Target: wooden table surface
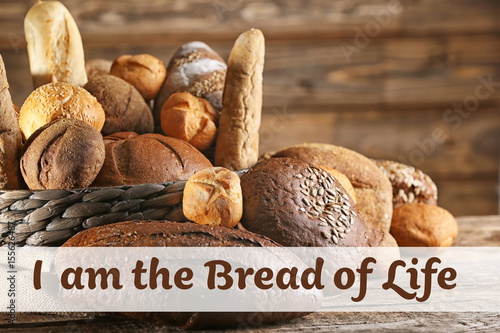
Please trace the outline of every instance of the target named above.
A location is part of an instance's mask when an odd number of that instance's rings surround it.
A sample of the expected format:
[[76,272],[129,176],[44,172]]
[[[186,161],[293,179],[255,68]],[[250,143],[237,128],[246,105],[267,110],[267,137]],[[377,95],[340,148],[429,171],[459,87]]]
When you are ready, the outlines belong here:
[[[469,331],[496,332],[500,331],[500,308],[499,312],[493,313],[480,312],[466,313],[457,312],[453,313],[442,312],[436,313],[392,312],[372,312],[358,313],[348,312],[314,313],[287,323],[243,330],[230,330],[224,332],[238,332],[242,331],[263,332],[293,332],[297,331],[312,332],[356,332],[360,331],[379,332],[395,331],[416,332],[462,332]],[[134,320],[115,315],[85,314],[21,314],[17,313],[18,323],[11,325],[5,324],[6,314],[0,314],[0,332],[122,332],[157,332],[180,331],[179,329],[168,326]],[[474,216],[457,218],[459,225],[459,234],[453,246],[500,246],[500,215],[493,216]]]

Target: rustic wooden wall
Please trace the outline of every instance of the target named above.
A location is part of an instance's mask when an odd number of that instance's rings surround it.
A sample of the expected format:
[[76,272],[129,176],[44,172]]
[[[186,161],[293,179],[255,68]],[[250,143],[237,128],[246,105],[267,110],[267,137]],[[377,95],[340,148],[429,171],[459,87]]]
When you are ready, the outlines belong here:
[[[167,62],[177,46],[191,40],[204,40],[226,58],[237,35],[249,27],[261,28],[266,36],[266,59],[264,81],[264,113],[261,134],[261,150],[266,151],[305,141],[334,143],[356,150],[370,157],[392,159],[412,164],[424,170],[437,182],[440,192],[440,204],[456,215],[498,214],[500,145],[500,2],[493,0],[312,0],[255,0],[164,0],[136,1],[64,0],[81,29],[88,59],[100,57],[111,59],[123,53],[150,53]],[[15,102],[21,104],[32,89],[23,30],[23,19],[33,0],[0,0],[0,52],[5,60]]]

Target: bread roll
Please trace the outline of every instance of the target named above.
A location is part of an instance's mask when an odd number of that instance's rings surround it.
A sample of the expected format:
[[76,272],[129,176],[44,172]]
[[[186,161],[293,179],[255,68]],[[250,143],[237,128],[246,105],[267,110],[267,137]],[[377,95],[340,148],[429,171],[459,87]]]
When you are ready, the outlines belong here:
[[454,241],[458,232],[458,228],[457,223],[453,215],[446,210],[438,206],[414,202],[415,203],[406,203],[394,208],[394,210],[391,227],[391,233],[397,241],[400,246],[417,247],[421,246],[438,247],[443,247],[450,246]]
[[244,201],[243,217],[241,223],[247,230],[264,235],[284,246],[295,247],[355,246],[359,247],[378,246],[384,237],[379,229],[365,223],[361,214],[357,211],[354,203],[337,180],[324,170],[313,165],[296,159],[284,158],[271,158],[257,164],[241,177],[241,184]]
[[219,167],[202,169],[190,177],[186,183],[183,194],[183,212],[186,218],[199,224],[220,225],[231,228],[237,225],[242,216],[243,210],[243,202],[239,176],[233,172],[224,168]]
[[137,55],[122,55],[114,60],[109,73],[123,79],[135,87],[146,101],[148,101],[155,98],[161,88],[166,76],[166,68],[161,60],[149,54],[141,54]]
[[215,141],[217,134],[218,114],[213,108],[205,99],[196,97],[187,92],[182,93],[175,93],[164,103],[161,115],[161,123],[163,131],[165,135],[177,138],[188,142],[202,152],[209,148]]
[[121,132],[104,138],[106,155],[103,167],[92,185],[98,187],[129,185],[148,183],[158,183],[181,180],[186,180],[196,172],[205,168],[212,167],[211,163],[194,147],[184,141],[157,134],[145,134],[141,135],[131,132]]
[[37,130],[26,143],[25,152],[21,159],[21,169],[24,179],[31,190],[62,189],[84,188],[89,186],[94,180],[103,164],[105,155],[103,137],[95,128],[80,120],[62,118],[46,125]]
[[105,122],[102,131],[103,135],[108,135],[119,132],[132,131],[141,134],[153,132],[154,128],[152,112],[141,95],[133,86],[122,79],[112,75],[104,75],[89,79],[91,80],[83,87],[93,95],[102,106],[105,113]]
[[22,134],[18,122],[18,114],[12,101],[10,93],[3,59],[0,54],[0,190],[12,190],[21,189],[23,182],[19,167],[19,160],[22,148]]
[[167,75],[164,83],[154,102],[155,132],[161,132],[160,120],[162,107],[165,102],[173,93],[180,92],[188,92],[197,97],[204,98],[209,101],[216,110],[222,109],[222,95],[227,66],[222,58],[211,48],[206,43],[195,41],[182,45],[173,55],[167,67]]
[[309,163],[317,165],[321,165],[335,169],[347,176],[354,188],[357,201],[356,207],[366,221],[380,228],[385,232],[389,232],[392,214],[392,187],[388,179],[376,165],[368,158],[354,151],[342,147],[326,144],[314,144],[304,143],[304,144],[288,147],[274,154],[273,157],[287,157],[300,159]]
[[351,197],[353,200],[355,204],[356,202],[356,195],[353,187],[351,183],[347,177],[342,173],[334,169],[319,165],[317,166],[323,169],[333,176],[342,186]]
[[262,108],[262,84],[265,48],[264,37],[261,31],[257,29],[251,29],[240,35],[236,41],[230,54],[224,90],[224,97],[215,152],[215,164],[233,170],[238,170],[252,167],[259,159],[259,132]]
[[83,45],[79,30],[73,18],[65,6],[61,3],[57,1],[42,1],[38,0],[30,9],[26,15],[24,22],[24,26],[31,73],[35,89],[42,85],[53,82],[65,82],[74,85],[82,86],[86,84],[87,80],[85,65]]
[[433,205],[437,205],[437,188],[435,184],[429,176],[421,171],[411,166],[400,163],[399,162],[383,160],[374,160],[374,161],[389,179],[392,185],[393,191],[393,206],[395,207],[406,203],[419,202]]
[[112,61],[111,60],[101,59],[93,59],[91,60],[87,60],[85,66],[88,79],[89,80],[96,77],[103,75],[108,75],[110,71],[112,63]]
[[60,82],[47,84],[38,88],[29,95],[20,110],[19,123],[25,139],[29,138],[34,131],[43,126],[59,118],[67,118],[78,119],[87,122],[99,131],[102,129],[105,121],[105,113],[100,103],[87,91],[83,88],[66,83]]

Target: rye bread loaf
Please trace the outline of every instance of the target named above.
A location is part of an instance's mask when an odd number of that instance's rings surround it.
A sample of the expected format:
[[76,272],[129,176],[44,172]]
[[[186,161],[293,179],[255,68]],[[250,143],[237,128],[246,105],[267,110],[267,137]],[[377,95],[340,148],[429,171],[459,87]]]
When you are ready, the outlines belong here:
[[382,231],[370,224],[365,223],[360,213],[356,210],[354,202],[337,180],[326,171],[315,166],[297,159],[285,158],[273,158],[260,162],[241,177],[241,184],[244,201],[243,217],[241,223],[247,230],[264,235],[283,245],[292,247],[301,246],[308,247],[355,246],[359,247],[374,246],[379,246],[384,237]]
[[296,158],[312,164],[325,166],[336,170],[344,174],[349,179],[355,190],[357,202],[356,207],[363,217],[365,221],[377,226],[385,232],[389,232],[392,214],[392,186],[388,179],[378,167],[368,158],[354,151],[341,147],[329,144],[307,143],[289,147],[279,151],[272,156],[275,157],[285,157]]
[[[86,230],[76,235],[65,243],[62,247],[275,247],[279,245],[267,238],[247,231],[215,226],[204,226],[193,223],[181,223],[165,221],[139,221],[135,220],[98,227]],[[208,312],[188,313],[158,312],[153,313],[139,312],[126,314],[138,319],[151,320],[158,322],[181,327],[185,329],[224,328],[238,327],[245,323],[256,323],[256,317],[259,325],[269,324],[293,319],[305,315],[306,313],[279,312],[281,313],[265,312],[260,313],[244,312],[237,313],[231,312]],[[297,302],[305,301],[311,303],[311,296],[316,297],[317,293],[313,292],[305,299],[296,298]]]
[[19,166],[19,161],[22,149],[22,133],[18,123],[18,113],[15,108],[11,98],[3,59],[0,54],[0,190],[13,190],[20,189],[23,184]]

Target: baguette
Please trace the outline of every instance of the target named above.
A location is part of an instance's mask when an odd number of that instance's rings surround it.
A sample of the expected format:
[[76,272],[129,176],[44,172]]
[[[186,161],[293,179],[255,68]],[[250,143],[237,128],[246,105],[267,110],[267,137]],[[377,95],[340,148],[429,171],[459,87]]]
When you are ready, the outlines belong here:
[[229,58],[223,97],[223,102],[215,151],[215,164],[231,170],[241,170],[252,166],[258,161],[259,153],[259,131],[262,107],[262,88],[264,57],[265,50],[264,37],[261,31],[257,29],[251,29],[240,35],[234,45]]
[[83,47],[81,36],[77,26],[73,18],[67,8],[61,3],[57,1],[45,1],[38,0],[30,9],[26,15],[24,25],[31,72],[35,89],[42,85],[53,82],[64,82],[80,86],[86,85],[87,80]]

